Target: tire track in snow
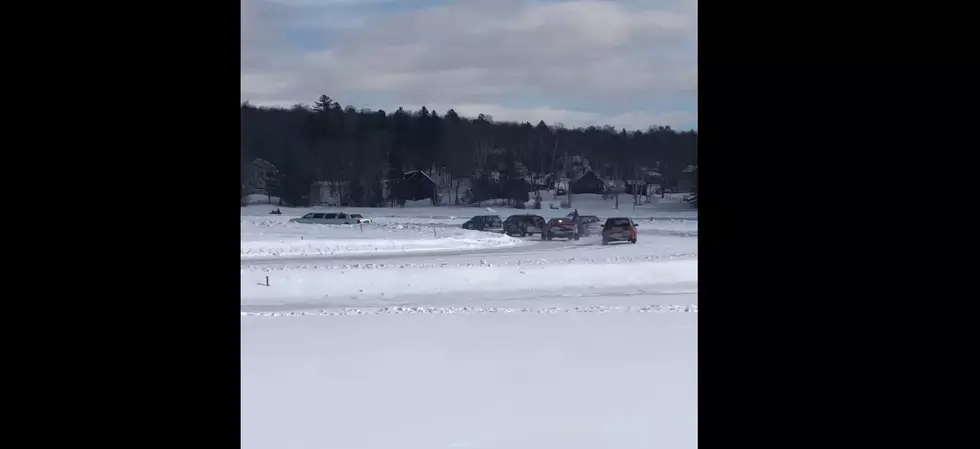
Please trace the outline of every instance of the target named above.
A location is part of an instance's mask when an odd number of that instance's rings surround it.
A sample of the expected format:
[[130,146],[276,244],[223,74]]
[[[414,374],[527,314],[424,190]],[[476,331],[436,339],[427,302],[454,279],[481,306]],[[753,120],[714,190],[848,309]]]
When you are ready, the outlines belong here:
[[241,259],[241,266],[245,267],[252,266],[311,263],[316,261],[337,263],[376,260],[387,260],[410,259],[414,260],[455,258],[464,257],[497,256],[549,254],[571,250],[581,253],[586,251],[593,252],[606,252],[615,246],[601,246],[599,237],[595,236],[583,237],[583,241],[566,240],[554,241],[542,241],[538,239],[525,239],[523,244],[464,249],[438,249],[414,252],[395,251],[354,253],[322,254],[305,256],[289,256],[249,257]]
[[567,307],[527,308],[473,307],[427,307],[423,306],[409,307],[400,306],[377,308],[353,308],[331,309],[309,312],[241,312],[242,317],[320,316],[380,315],[417,314],[469,315],[484,314],[555,314],[578,313],[697,313],[699,307],[695,304],[683,305],[616,306],[603,306],[599,305]]
[[[273,272],[300,269],[346,270],[369,269],[437,268],[483,266],[488,267],[511,266],[532,266],[578,264],[600,264],[630,262],[641,262],[698,259],[698,253],[678,253],[666,255],[634,256],[614,256],[603,258],[586,258],[572,256],[560,259],[539,258],[535,259],[506,260],[490,262],[477,257],[473,260],[469,260],[452,263],[448,262],[430,263],[339,263],[327,260],[320,260],[321,263],[311,263],[314,261],[296,262],[285,262],[278,266],[268,265],[244,265],[240,268],[243,272],[249,271]],[[427,258],[423,256],[412,257],[417,260]]]

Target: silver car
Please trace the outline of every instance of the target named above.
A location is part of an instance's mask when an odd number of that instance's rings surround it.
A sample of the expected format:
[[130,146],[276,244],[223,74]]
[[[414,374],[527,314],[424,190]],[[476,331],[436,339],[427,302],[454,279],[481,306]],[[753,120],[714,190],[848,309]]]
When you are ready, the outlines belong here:
[[290,222],[312,224],[330,224],[334,225],[349,224],[354,224],[361,223],[363,219],[359,214],[349,214],[342,212],[337,213],[308,213],[299,218],[290,219]]

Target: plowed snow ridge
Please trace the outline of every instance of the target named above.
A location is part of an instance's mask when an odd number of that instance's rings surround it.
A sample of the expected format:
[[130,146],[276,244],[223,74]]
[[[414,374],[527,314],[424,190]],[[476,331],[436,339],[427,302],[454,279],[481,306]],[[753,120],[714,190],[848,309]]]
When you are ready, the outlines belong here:
[[698,313],[698,305],[660,305],[638,306],[597,306],[562,307],[530,308],[465,307],[396,307],[374,308],[347,308],[332,310],[324,310],[313,312],[241,312],[241,316],[256,316],[269,317],[292,316],[337,316],[360,315],[425,314],[489,314],[498,313],[503,314],[524,313],[547,314],[578,313]]
[[282,218],[271,219],[242,218],[241,225],[241,258],[295,257],[324,256],[343,254],[372,254],[447,251],[463,251],[524,245],[525,241],[502,235],[453,228],[395,224],[343,225],[320,225],[291,223]]

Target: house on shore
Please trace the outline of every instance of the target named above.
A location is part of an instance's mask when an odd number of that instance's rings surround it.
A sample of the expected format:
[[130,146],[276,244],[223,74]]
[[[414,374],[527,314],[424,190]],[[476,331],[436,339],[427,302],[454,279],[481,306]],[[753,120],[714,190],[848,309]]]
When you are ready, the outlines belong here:
[[403,173],[400,180],[389,184],[389,194],[386,199],[397,204],[402,204],[408,201],[417,201],[427,199],[431,200],[433,205],[439,204],[438,185],[430,176],[420,170],[411,170]]
[[593,171],[589,170],[573,179],[570,184],[571,192],[575,194],[586,194],[590,193],[595,194],[602,194],[605,189],[605,182],[594,173]]

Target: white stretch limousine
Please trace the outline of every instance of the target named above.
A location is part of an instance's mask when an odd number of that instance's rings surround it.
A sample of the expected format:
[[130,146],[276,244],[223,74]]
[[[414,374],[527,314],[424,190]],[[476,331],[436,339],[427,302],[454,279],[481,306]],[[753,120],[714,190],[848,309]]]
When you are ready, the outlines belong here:
[[315,224],[350,224],[371,223],[370,219],[366,219],[360,214],[351,214],[341,212],[337,213],[309,213],[299,218],[291,219],[289,222]]

